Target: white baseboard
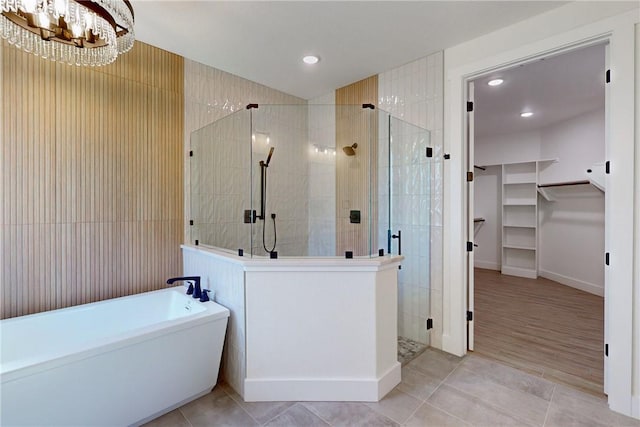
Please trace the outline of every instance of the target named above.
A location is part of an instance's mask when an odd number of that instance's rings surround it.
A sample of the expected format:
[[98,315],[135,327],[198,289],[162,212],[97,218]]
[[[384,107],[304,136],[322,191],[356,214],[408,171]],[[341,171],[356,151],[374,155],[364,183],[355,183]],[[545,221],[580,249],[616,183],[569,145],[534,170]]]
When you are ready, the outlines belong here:
[[479,268],[493,270],[500,271],[501,269],[501,265],[497,263],[493,262],[477,260],[474,260],[474,266],[475,268]]
[[631,415],[633,418],[640,419],[640,396],[636,395],[632,397],[632,413]]
[[344,379],[340,378],[276,379],[245,379],[244,386],[244,400],[248,402],[289,401],[352,401],[375,402],[379,401],[401,381],[401,364],[396,362],[389,370],[379,378],[366,378],[362,379],[356,378]]
[[604,297],[604,287],[577,279],[544,270],[539,270],[539,276],[549,279],[562,284],[568,286],[593,294]]

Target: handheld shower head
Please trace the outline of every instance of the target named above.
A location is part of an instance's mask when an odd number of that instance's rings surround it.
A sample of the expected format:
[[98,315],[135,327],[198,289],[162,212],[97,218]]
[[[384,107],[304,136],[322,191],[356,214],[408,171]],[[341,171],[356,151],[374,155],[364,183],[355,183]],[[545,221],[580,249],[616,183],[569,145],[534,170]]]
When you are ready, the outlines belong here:
[[274,148],[276,147],[271,147],[266,160],[265,165],[266,166],[268,167],[269,164],[274,151]]
[[344,145],[343,150],[347,156],[353,156],[356,154],[355,149],[359,146],[357,145],[359,144],[355,143],[350,146],[345,146]]

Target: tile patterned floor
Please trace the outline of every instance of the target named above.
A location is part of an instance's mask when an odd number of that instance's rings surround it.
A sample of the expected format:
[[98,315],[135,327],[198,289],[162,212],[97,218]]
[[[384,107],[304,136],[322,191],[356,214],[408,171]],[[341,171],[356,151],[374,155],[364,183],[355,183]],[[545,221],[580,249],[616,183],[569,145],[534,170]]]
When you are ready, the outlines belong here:
[[338,402],[244,402],[228,385],[220,384],[210,393],[147,424],[148,427],[175,426],[195,427],[200,426],[461,426],[541,426],[547,427],[588,426],[640,426],[640,421],[628,418],[608,410],[605,400],[473,354],[460,358],[432,349],[428,349],[402,368],[402,382],[382,400],[376,403]]

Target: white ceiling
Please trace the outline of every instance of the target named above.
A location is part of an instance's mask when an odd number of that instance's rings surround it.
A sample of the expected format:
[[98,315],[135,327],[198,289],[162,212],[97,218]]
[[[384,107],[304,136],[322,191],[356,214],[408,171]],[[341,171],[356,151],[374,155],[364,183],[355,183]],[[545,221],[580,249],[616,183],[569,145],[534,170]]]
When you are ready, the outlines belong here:
[[[604,108],[605,84],[605,45],[597,45],[521,65],[504,71],[493,73],[475,80],[475,105],[474,112],[475,136],[479,138],[491,136],[539,129],[599,108]],[[486,83],[490,80],[498,77],[504,79],[504,84],[492,87]],[[527,110],[535,114],[528,118],[521,118],[520,113]]]
[[[305,99],[323,95],[337,88],[406,63],[559,6],[567,2],[549,1],[342,1],[304,1],[282,2],[260,1],[171,1],[134,0],[136,39],[194,60]],[[315,67],[302,64],[301,57],[312,52],[322,59]]]

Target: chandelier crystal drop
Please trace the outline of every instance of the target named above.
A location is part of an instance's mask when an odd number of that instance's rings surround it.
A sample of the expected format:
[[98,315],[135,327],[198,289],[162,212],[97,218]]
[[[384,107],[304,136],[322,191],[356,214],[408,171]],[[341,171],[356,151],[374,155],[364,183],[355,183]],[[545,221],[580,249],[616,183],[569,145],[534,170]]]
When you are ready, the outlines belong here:
[[134,15],[132,6],[128,0],[0,0],[0,36],[16,47],[44,58],[79,66],[97,66],[110,64],[121,54],[130,50],[134,42]]

